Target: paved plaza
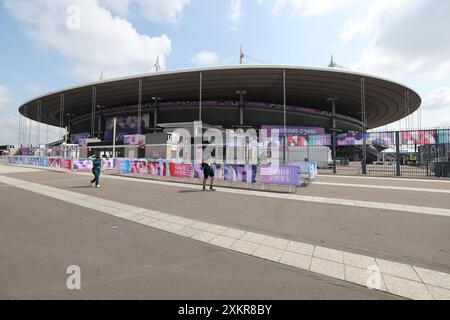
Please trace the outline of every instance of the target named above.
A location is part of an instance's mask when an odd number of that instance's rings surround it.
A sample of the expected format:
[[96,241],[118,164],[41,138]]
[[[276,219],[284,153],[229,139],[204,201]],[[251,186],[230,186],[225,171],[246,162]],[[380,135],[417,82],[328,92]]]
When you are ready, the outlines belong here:
[[[125,177],[114,174],[103,174],[100,189],[89,187],[90,173],[61,172],[0,165],[0,257],[0,299],[13,299],[247,299],[450,299],[450,180],[361,177],[320,175],[314,184],[301,188],[295,193],[269,192],[218,187],[216,192],[201,192],[198,185]],[[81,290],[68,290],[66,268],[72,265],[79,266],[81,273]]]

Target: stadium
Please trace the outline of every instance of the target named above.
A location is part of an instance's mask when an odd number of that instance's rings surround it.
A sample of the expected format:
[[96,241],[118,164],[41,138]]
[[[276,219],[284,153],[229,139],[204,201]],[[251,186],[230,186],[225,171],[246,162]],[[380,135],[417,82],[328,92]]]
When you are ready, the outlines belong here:
[[[345,69],[279,65],[234,65],[180,70],[162,71],[122,78],[103,80],[63,89],[34,98],[20,106],[19,111],[23,116],[45,124],[67,128],[67,142],[75,144],[86,138],[90,147],[111,148],[114,134],[119,154],[124,155],[119,146],[124,144],[124,137],[128,135],[145,135],[146,144],[167,142],[167,133],[178,127],[190,128],[200,121],[203,125],[222,129],[279,127],[300,128],[301,132],[313,134],[328,134],[332,132],[362,131],[383,126],[408,116],[420,107],[421,98],[414,90],[394,81]],[[113,118],[117,125],[113,134]]]

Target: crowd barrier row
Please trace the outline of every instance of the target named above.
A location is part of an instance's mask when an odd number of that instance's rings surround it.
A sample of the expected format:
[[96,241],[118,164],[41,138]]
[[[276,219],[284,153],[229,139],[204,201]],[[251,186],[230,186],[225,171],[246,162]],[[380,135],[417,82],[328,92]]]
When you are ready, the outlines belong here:
[[[251,183],[272,184],[298,186],[305,182],[313,182],[317,176],[317,166],[311,162],[291,162],[286,165],[281,165],[277,167],[273,167],[269,165],[249,165],[227,164],[213,164],[215,179],[221,180]],[[167,176],[183,178],[192,178],[203,179],[203,170],[200,164],[189,164],[168,162],[164,160],[132,159],[116,159],[116,168],[120,173],[129,174],[127,173],[135,174],[159,176]]]
[[[317,166],[311,162],[290,162],[285,165],[276,166],[264,165],[212,164],[216,179],[220,180],[250,183],[273,184],[280,185],[299,186],[303,183],[307,182],[311,183],[317,178]],[[137,174],[153,176],[166,176],[184,178],[190,178],[203,179],[203,170],[200,164],[175,163],[164,160],[134,159],[119,158],[117,159],[103,159],[103,169],[114,169],[123,174]],[[92,161],[85,159],[66,159],[55,157],[12,156],[8,158],[8,163],[14,165],[55,168],[65,170],[72,170],[76,171],[92,169]]]

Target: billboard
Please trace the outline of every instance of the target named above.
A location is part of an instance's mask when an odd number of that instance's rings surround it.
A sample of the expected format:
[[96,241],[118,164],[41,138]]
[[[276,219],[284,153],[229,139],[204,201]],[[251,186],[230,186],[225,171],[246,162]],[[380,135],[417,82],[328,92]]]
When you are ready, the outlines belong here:
[[[134,135],[138,134],[138,118],[136,115],[132,116],[132,115],[128,116],[125,115],[121,116],[116,116],[116,141],[124,141],[124,136],[129,135]],[[104,139],[106,141],[113,141],[114,117],[108,117],[105,122],[105,126]]]
[[83,139],[86,139],[90,137],[90,133],[88,132],[85,132],[81,133],[75,133],[70,135],[70,142],[74,144],[79,144],[79,141]]

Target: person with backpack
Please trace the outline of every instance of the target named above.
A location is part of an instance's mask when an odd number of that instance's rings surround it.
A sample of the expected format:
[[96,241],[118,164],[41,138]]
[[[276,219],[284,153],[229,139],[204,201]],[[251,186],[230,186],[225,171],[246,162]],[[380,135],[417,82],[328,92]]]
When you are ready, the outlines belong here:
[[215,191],[215,189],[213,187],[214,180],[215,178],[214,171],[211,165],[203,161],[201,165],[201,169],[202,167],[204,177],[203,178],[203,187],[202,191],[207,191],[206,186],[206,182],[209,176],[210,180],[210,186],[209,191]]

